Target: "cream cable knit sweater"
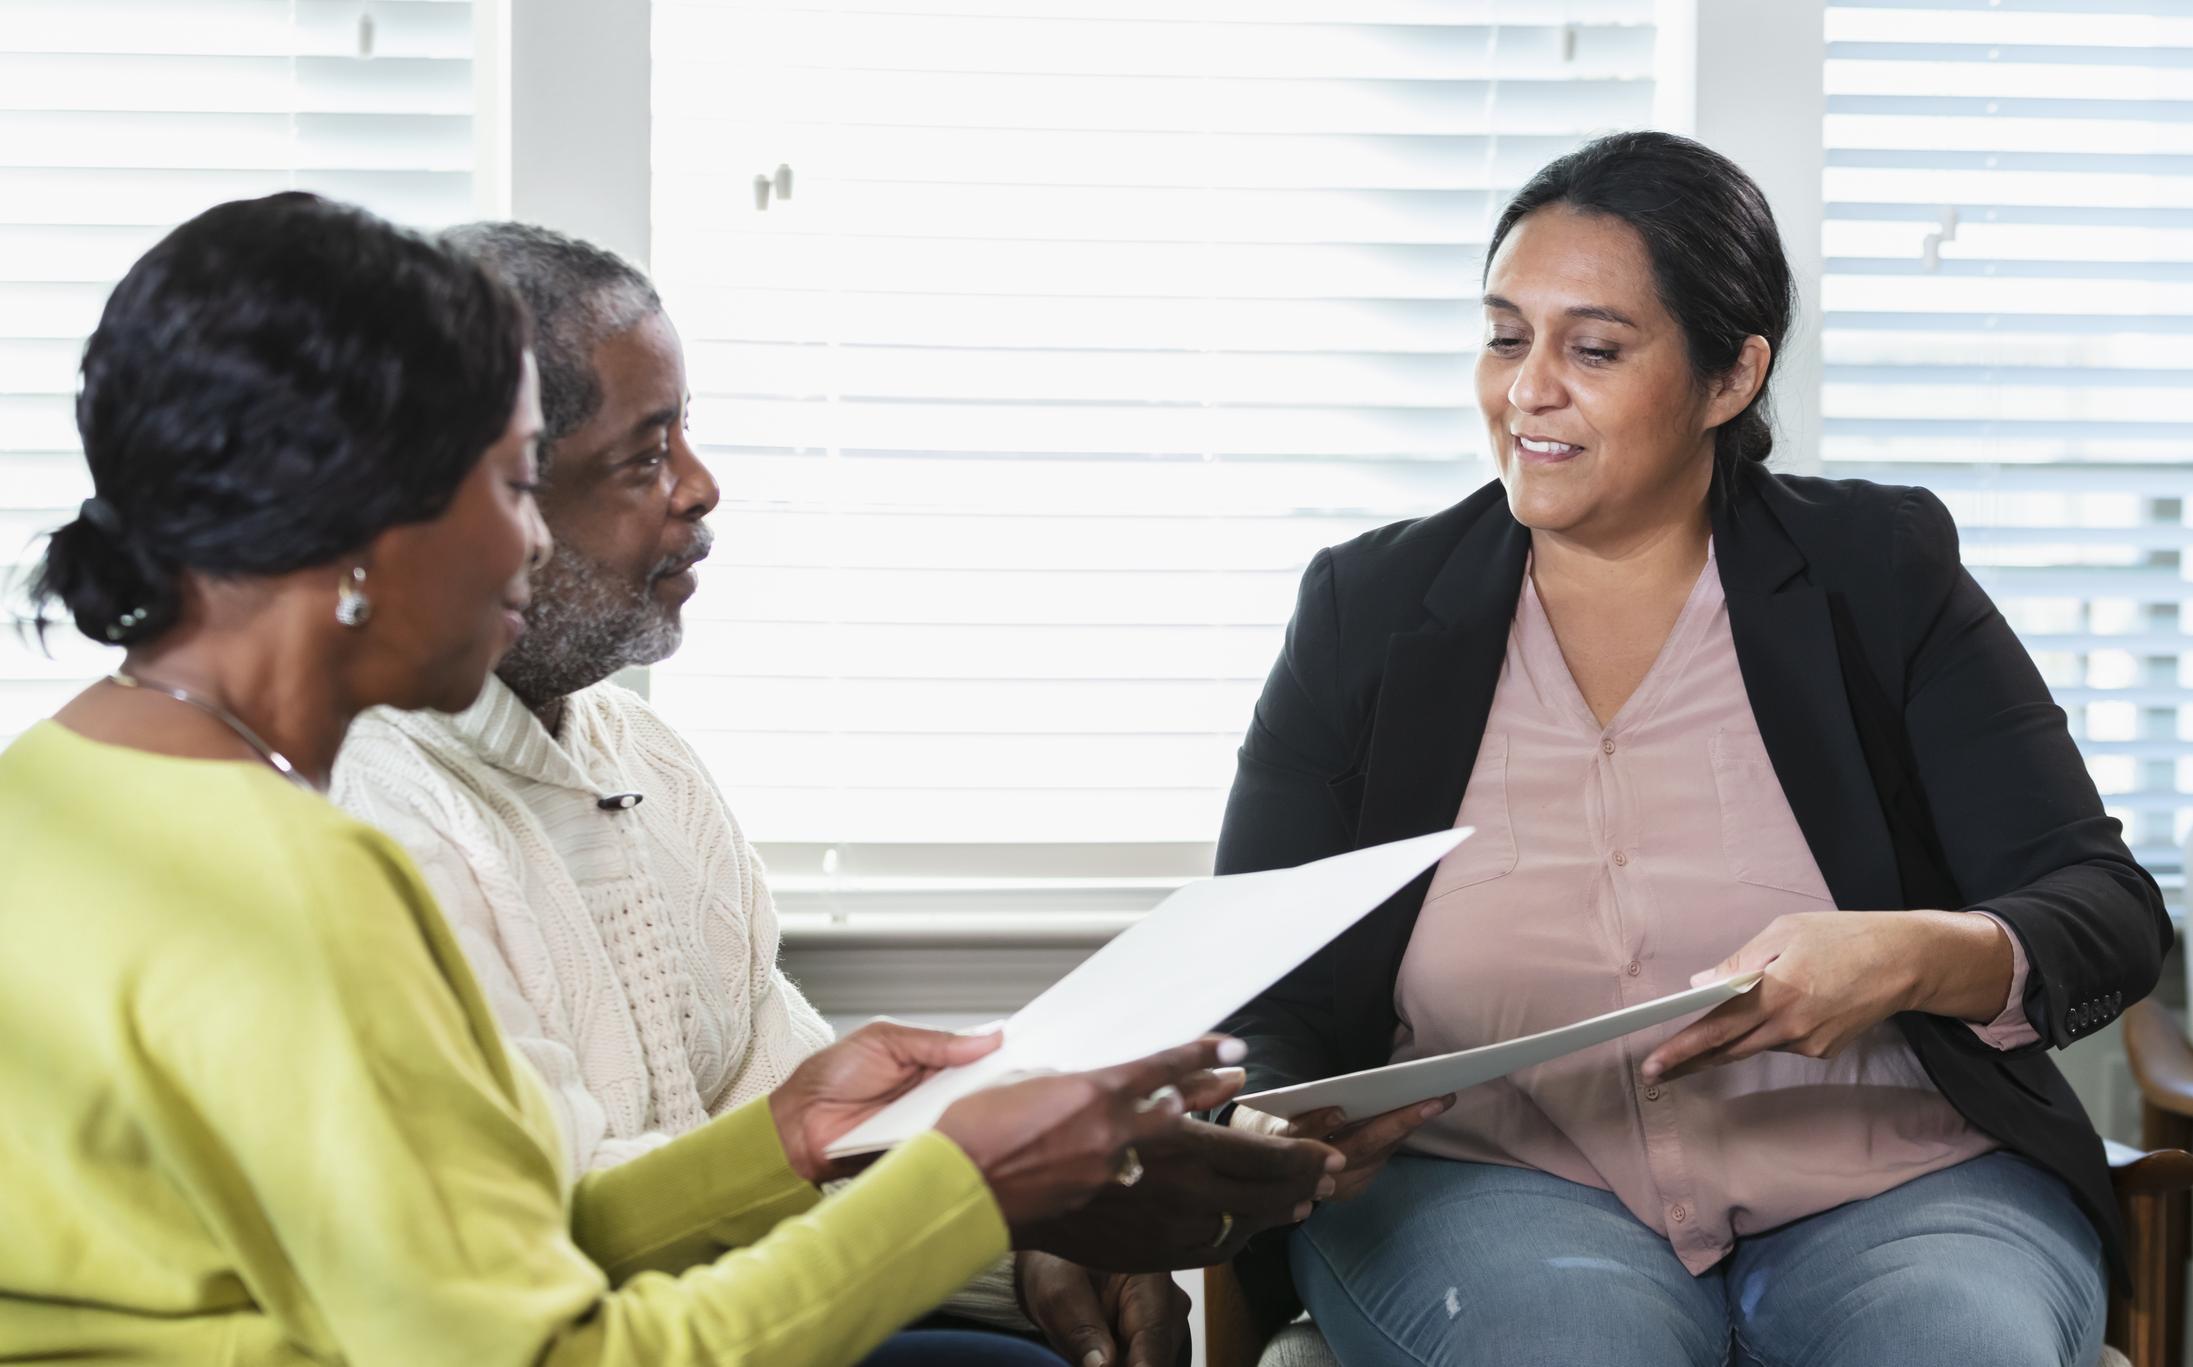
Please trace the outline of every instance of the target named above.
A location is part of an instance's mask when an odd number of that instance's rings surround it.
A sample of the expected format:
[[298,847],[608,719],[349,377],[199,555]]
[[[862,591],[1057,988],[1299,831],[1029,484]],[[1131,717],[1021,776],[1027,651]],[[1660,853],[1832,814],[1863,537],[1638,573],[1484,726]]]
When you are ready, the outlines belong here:
[[[338,760],[331,794],[340,805],[396,837],[419,865],[475,970],[490,1006],[514,1043],[547,1083],[565,1130],[572,1174],[614,1165],[773,1088],[805,1057],[832,1040],[829,1028],[777,966],[779,928],[760,864],[696,755],[642,700],[621,686],[598,684],[569,698],[560,735],[552,738],[505,684],[492,676],[479,702],[459,715],[374,709],[354,723]],[[645,795],[636,808],[604,812],[597,798],[622,791]]]
[[[338,804],[394,836],[412,856],[436,896],[503,1030],[546,1083],[564,1132],[570,1175],[615,1165],[774,1088],[806,1057],[832,1041],[832,1031],[778,966],[779,929],[763,869],[696,753],[633,692],[605,682],[569,697],[559,736],[552,737],[500,679],[491,676],[479,701],[459,715],[374,709],[354,722],[336,764],[331,795]],[[945,1309],[982,1322],[1023,1331],[1009,1257],[946,1303]],[[635,808],[604,812],[598,798],[628,791],[644,795]]]

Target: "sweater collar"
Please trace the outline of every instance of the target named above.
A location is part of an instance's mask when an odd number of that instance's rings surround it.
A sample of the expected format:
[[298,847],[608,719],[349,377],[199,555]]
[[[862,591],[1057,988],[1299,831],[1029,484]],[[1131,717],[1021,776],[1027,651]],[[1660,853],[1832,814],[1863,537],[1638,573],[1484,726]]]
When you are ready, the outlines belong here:
[[[491,674],[474,704],[458,714],[433,717],[482,762],[522,778],[563,787],[590,790],[595,786],[577,755],[577,748],[552,737],[539,719],[498,676]],[[586,730],[584,691],[567,699],[563,720],[564,742],[576,741]]]

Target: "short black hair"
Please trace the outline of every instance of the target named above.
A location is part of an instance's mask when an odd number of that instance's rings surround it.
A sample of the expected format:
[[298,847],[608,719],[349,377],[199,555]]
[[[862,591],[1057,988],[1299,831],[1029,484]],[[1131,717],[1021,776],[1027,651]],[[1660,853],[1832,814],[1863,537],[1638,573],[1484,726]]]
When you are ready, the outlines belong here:
[[551,472],[556,446],[600,410],[603,394],[593,361],[594,350],[603,341],[634,326],[662,308],[659,296],[646,275],[626,260],[604,248],[537,225],[508,221],[480,221],[447,230],[440,240],[480,261],[520,295],[532,316],[544,422],[540,456],[543,472]]
[[135,263],[114,290],[85,349],[75,414],[96,494],[78,519],[52,533],[29,593],[41,635],[47,604],[59,602],[85,634],[100,642],[150,640],[172,625],[179,607],[179,570],[218,576],[273,576],[337,560],[392,526],[439,517],[486,450],[505,432],[522,376],[529,325],[517,296],[475,263],[357,208],[297,191],[217,205],[176,228]]
[[1509,231],[1526,215],[1552,204],[1623,220],[1638,232],[1650,257],[1660,301],[1683,329],[1694,373],[1703,384],[1733,367],[1748,336],[1761,336],[1772,348],[1767,374],[1748,408],[1714,432],[1717,460],[1765,460],[1772,450],[1772,433],[1766,410],[1767,384],[1796,310],[1793,278],[1769,204],[1756,183],[1730,159],[1692,139],[1657,131],[1628,131],[1600,137],[1544,166],[1510,201],[1497,221],[1486,256],[1486,271]]

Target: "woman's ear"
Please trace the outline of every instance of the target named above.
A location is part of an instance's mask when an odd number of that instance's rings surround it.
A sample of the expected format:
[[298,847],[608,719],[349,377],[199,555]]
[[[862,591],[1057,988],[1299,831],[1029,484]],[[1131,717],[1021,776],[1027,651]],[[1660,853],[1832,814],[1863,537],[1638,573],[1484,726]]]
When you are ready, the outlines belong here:
[[1773,354],[1771,345],[1761,336],[1753,335],[1745,339],[1734,362],[1712,385],[1705,426],[1714,428],[1734,419],[1748,407],[1764,385]]

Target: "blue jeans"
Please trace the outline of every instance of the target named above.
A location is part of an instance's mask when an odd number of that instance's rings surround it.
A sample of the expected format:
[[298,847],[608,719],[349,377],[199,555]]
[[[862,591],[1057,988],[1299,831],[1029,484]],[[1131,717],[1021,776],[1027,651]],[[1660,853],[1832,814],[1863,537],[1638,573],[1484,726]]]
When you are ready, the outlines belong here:
[[1289,1241],[1296,1287],[1344,1367],[1407,1363],[1441,1367],[1720,1367],[1730,1363],[1777,1367],[2086,1367],[2098,1358],[2104,1325],[2106,1284],[2099,1238],[2058,1178],[2022,1159],[1998,1151],[1762,1234],[1740,1238],[1733,1253],[1703,1275],[1692,1277],[1663,1238],[1638,1222],[1611,1194],[1533,1170],[1402,1155],[1355,1201],[1323,1205]]

